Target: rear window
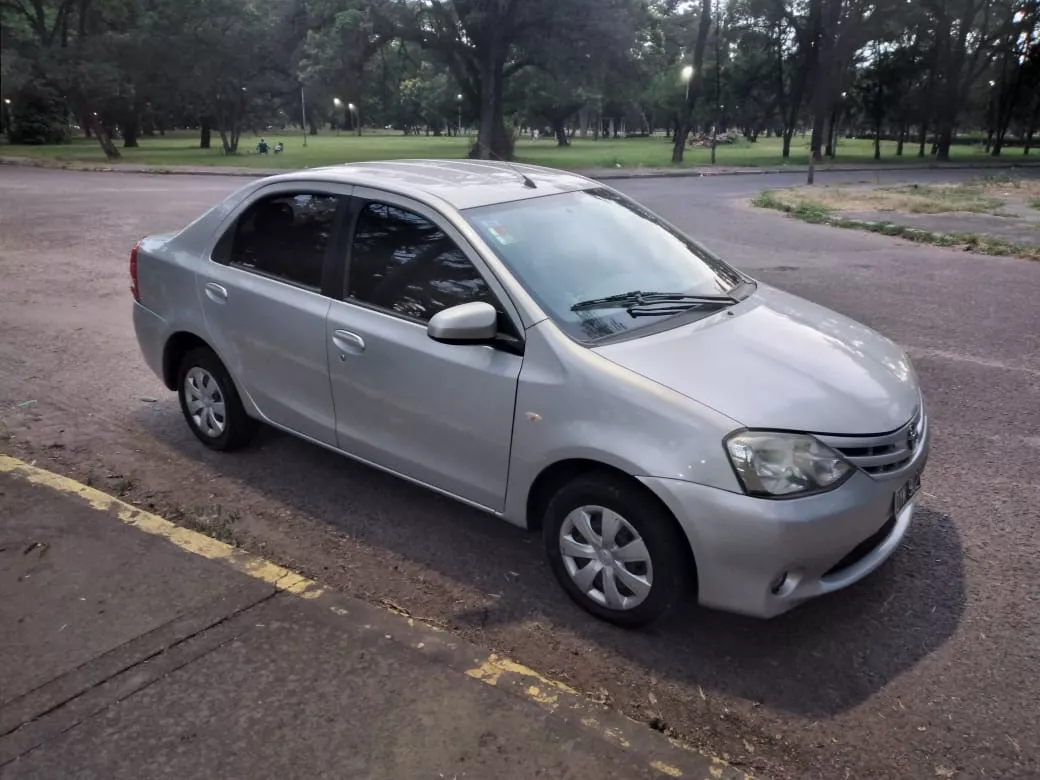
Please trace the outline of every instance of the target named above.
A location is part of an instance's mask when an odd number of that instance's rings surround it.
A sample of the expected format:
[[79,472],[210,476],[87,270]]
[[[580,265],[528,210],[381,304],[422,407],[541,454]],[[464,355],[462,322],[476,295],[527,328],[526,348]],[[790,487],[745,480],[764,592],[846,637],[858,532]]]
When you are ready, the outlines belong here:
[[263,198],[252,204],[238,219],[218,245],[215,257],[218,261],[314,290],[321,289],[324,263],[340,204],[339,196],[320,193],[299,192],[278,194]]

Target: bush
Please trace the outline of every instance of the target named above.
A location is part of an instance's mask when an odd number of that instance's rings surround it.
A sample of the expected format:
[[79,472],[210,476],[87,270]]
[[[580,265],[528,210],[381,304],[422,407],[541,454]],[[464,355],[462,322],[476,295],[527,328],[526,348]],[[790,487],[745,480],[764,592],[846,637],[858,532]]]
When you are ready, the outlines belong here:
[[9,113],[8,138],[12,143],[34,145],[56,144],[65,143],[68,139],[68,129],[65,110],[61,101],[45,93],[36,91],[23,93],[14,98]]

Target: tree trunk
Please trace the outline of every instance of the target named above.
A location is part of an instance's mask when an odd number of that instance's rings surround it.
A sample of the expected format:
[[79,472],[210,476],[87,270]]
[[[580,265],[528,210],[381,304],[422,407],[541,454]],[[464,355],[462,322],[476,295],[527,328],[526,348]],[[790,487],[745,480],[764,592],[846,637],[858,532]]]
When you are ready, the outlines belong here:
[[702,0],[701,10],[693,57],[693,74],[687,86],[685,106],[677,124],[677,129],[673,143],[671,162],[675,164],[681,163],[683,159],[687,137],[689,133],[695,107],[699,96],[703,71],[703,64],[707,41],[712,22],[712,0]]
[[565,147],[570,145],[565,126],[563,120],[555,120],[553,123],[553,128],[558,147]]
[[947,163],[950,159],[950,153],[952,144],[953,130],[954,130],[952,118],[944,117],[940,122],[938,137],[937,152],[936,159]]
[[787,160],[790,158],[791,143],[794,130],[794,127],[785,127],[783,131],[782,159]]
[[492,31],[493,40],[486,48],[480,67],[479,123],[475,156],[479,159],[489,159],[506,160],[512,156],[505,129],[502,101],[504,64],[506,53],[506,48],[499,38],[499,31]]
[[108,161],[113,161],[121,159],[121,154],[114,144],[109,131],[104,122],[95,120],[93,123],[94,132],[104,153]]
[[897,157],[903,157],[904,144],[909,130],[905,123],[900,125],[900,134],[898,140],[896,154]]
[[927,120],[923,120],[920,126],[919,137],[919,143],[918,158],[925,158],[925,149],[927,141],[928,128],[928,124]]
[[212,130],[210,118],[203,118],[201,123],[200,148],[205,149],[211,148],[211,136]]
[[1040,117],[1040,100],[1036,100],[1034,108],[1025,137],[1023,154],[1029,156],[1033,140]]
[[883,113],[881,107],[881,97],[879,88],[878,105],[878,109],[875,116],[874,141],[874,151],[873,157],[876,162],[881,159],[881,135],[883,119]]
[[123,124],[123,148],[136,148],[139,146],[138,141],[138,132],[139,130],[137,116],[131,114],[126,117],[126,121]]

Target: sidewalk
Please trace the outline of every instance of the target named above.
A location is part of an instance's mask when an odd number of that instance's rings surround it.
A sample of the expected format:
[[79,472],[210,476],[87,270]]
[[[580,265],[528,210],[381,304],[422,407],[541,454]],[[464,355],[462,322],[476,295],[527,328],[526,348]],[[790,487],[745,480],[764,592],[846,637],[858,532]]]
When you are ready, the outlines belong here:
[[[295,168],[256,168],[225,166],[188,166],[146,165],[131,163],[110,163],[58,162],[29,157],[0,156],[0,165],[12,165],[92,172],[215,176],[232,176],[256,178],[293,172]],[[645,167],[617,168],[605,167],[570,169],[574,173],[598,180],[650,179],[655,178],[694,178],[712,176],[758,175],[808,173],[807,163],[768,167],[706,165],[684,168],[660,167]],[[865,165],[853,163],[820,164],[815,167],[816,174],[831,172],[893,172],[935,170],[1002,170],[1040,167],[1040,160],[1004,158],[999,160],[968,163],[942,163]]]
[[674,744],[659,734],[524,668],[410,619],[331,592],[277,566],[181,528],[66,479],[0,456],[0,755],[0,777],[9,780],[28,778],[182,779],[443,778],[738,778],[742,772]]

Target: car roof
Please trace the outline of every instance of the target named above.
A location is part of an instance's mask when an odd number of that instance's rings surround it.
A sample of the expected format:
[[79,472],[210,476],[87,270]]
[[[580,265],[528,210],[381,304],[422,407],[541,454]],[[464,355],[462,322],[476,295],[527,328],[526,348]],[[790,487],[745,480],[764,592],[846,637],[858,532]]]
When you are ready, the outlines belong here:
[[[352,163],[303,170],[274,177],[281,181],[304,180],[332,181],[387,190],[427,201],[434,197],[460,210],[480,206],[532,198],[557,193],[587,189],[597,185],[594,181],[573,173],[539,166],[492,161],[468,160],[418,159]],[[536,186],[530,187],[525,183],[524,176]]]

